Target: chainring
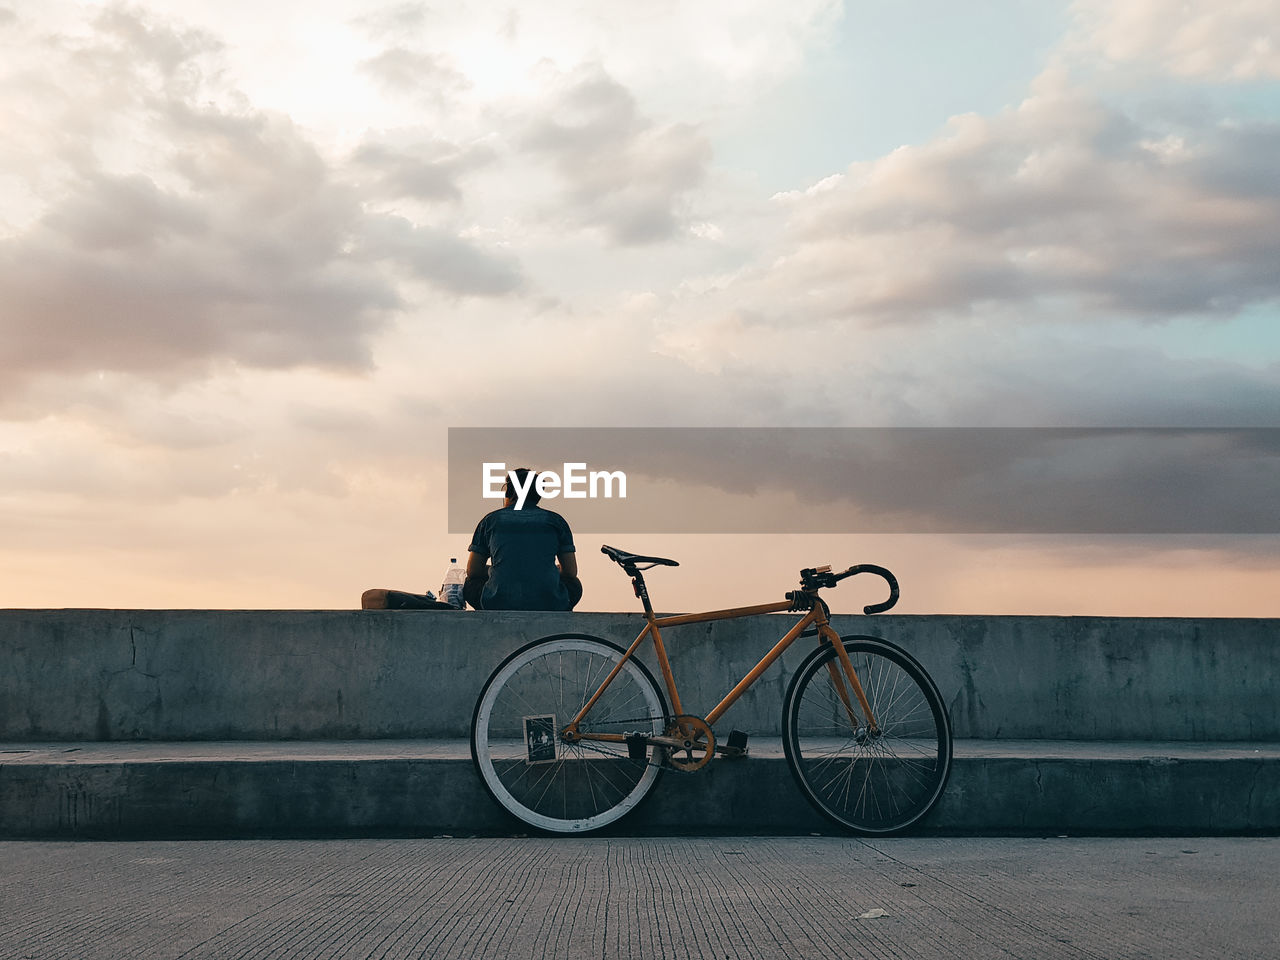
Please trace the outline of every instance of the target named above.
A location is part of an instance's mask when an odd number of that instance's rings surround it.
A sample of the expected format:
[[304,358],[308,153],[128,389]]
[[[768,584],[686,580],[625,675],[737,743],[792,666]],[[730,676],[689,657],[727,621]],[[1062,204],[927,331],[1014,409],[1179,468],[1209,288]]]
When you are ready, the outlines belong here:
[[668,747],[666,751],[666,765],[686,773],[703,768],[715,755],[715,737],[709,725],[701,718],[690,715],[677,715],[666,731],[666,737],[682,741],[684,747]]

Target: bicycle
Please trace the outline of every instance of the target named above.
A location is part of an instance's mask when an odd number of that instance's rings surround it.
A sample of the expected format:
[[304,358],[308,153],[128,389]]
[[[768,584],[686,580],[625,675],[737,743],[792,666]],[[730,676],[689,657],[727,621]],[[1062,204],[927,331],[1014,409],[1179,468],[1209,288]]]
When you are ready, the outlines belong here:
[[[896,604],[899,593],[896,577],[883,567],[863,563],[834,574],[829,565],[800,571],[800,587],[781,601],[696,614],[656,617],[642,573],[656,566],[679,566],[670,559],[632,554],[606,545],[601,550],[626,571],[644,608],[645,625],[628,649],[603,639],[579,634],[560,634],[535,640],[511,654],[491,674],[476,702],[471,731],[471,755],[485,788],[498,804],[529,826],[548,833],[583,833],[602,829],[634,810],[654,788],[663,770],[695,771],[704,768],[716,756],[744,756],[747,736],[734,730],[724,744],[717,742],[712,726],[800,636],[817,635],[819,644],[794,673],[783,703],[782,728],[785,759],[803,794],[827,818],[855,834],[887,835],[904,831],[926,816],[944,792],[953,755],[949,712],[930,676],[908,652],[884,639],[866,636],[838,637],[829,622],[829,608],[818,592],[863,572],[883,577],[890,589],[888,600],[863,607],[866,614],[881,613]],[[660,628],[785,611],[804,614],[705,718],[684,714]],[[671,707],[649,668],[634,656],[647,636],[651,638]]]

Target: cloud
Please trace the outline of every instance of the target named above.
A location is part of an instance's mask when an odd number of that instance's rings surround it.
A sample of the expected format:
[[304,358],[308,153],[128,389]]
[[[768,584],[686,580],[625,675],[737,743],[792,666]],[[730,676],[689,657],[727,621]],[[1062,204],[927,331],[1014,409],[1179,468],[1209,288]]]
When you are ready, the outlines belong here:
[[440,414],[423,403],[404,403],[394,389],[371,378],[343,376],[319,369],[277,371],[242,368],[206,379],[162,384],[131,374],[111,373],[59,382],[44,380],[28,392],[38,408],[28,421],[0,421],[0,491],[19,502],[88,503],[126,509],[197,500],[226,502],[228,498],[301,492],[342,499],[367,478],[419,474],[430,465],[433,454],[422,441],[424,426]]
[[372,340],[404,305],[391,265],[452,295],[503,295],[520,287],[519,269],[510,256],[495,256],[445,226],[415,223],[368,208],[367,199],[398,193],[449,195],[463,171],[486,161],[484,148],[454,149],[442,144],[414,164],[407,154],[373,145],[356,158],[374,177],[363,191],[286,116],[256,109],[220,77],[219,41],[203,31],[174,27],[137,10],[111,6],[79,34],[27,35],[23,53],[0,80],[0,105],[13,120],[0,153],[28,215],[0,236],[0,393],[13,394],[36,376],[113,370],[166,377],[203,375],[211,363],[225,361],[268,369],[315,365],[350,370],[370,368]]
[[1099,52],[1114,63],[1145,65],[1179,77],[1217,82],[1280,78],[1280,4],[1272,0],[1185,0],[1175,5],[1162,0],[1076,0],[1070,9],[1081,35],[1076,44]]
[[406,2],[385,6],[354,18],[351,22],[371,36],[380,39],[394,39],[418,32],[427,24],[430,12],[426,4],[414,2]]
[[400,296],[377,271],[349,256],[343,247],[365,228],[358,198],[333,180],[324,164],[288,121],[264,115],[231,116],[170,105],[167,125],[183,144],[165,173],[178,184],[164,188],[149,175],[86,171],[68,184],[37,224],[0,244],[0,363],[8,372],[164,369],[221,358],[265,367],[313,363],[357,368],[369,364],[368,339]]
[[521,139],[521,146],[532,155],[550,160],[565,188],[565,208],[580,224],[601,229],[612,242],[623,246],[653,243],[671,238],[688,225],[688,196],[705,178],[711,145],[695,128],[684,124],[660,124],[642,115],[631,93],[597,66],[582,68],[560,80],[549,102],[537,108]]
[[461,146],[439,138],[429,138],[401,145],[370,140],[362,144],[352,156],[353,163],[359,168],[372,174],[375,180],[368,190],[382,198],[458,202],[463,198],[459,183],[462,177],[491,163],[497,157],[494,149],[486,144],[477,143]]
[[1271,171],[1280,163],[1280,124],[1271,121],[1186,123],[1179,127],[1122,113],[1050,72],[1022,104],[992,117],[969,115],[953,118],[942,135],[923,145],[903,147],[873,162],[852,165],[838,181],[827,180],[811,191],[776,197],[788,223],[769,265],[756,265],[726,287],[727,297],[779,322],[801,324],[830,319],[870,323],[903,322],[997,310],[1099,318],[1126,316],[1157,320],[1178,316],[1229,316],[1248,305],[1280,298],[1280,234],[1273,228],[1280,214],[1280,200]]
[[[606,64],[611,75],[629,89],[699,114],[732,103],[747,103],[762,88],[803,67],[814,48],[826,43],[843,10],[840,0],[796,0],[782,5],[772,0],[705,0],[694,5],[673,0],[655,0],[641,5],[612,3],[584,6],[575,0],[542,0],[535,11],[504,5],[402,3],[364,14],[351,22],[364,34],[394,53],[385,64],[393,73],[421,57],[429,75],[442,63],[465,77],[469,94],[496,97],[528,93],[530,72],[542,64],[563,71],[591,61]],[[399,77],[404,88],[415,85],[412,69]]]
[[424,53],[403,47],[391,47],[360,63],[360,69],[374,80],[386,91],[437,105],[444,105],[470,86],[465,77],[452,66],[448,58],[442,55]]
[[369,258],[393,260],[408,268],[416,278],[429,281],[441,289],[455,294],[498,296],[519,290],[524,281],[514,261],[481,250],[452,232],[414,223],[401,216],[385,215],[370,219],[360,249],[361,254]]

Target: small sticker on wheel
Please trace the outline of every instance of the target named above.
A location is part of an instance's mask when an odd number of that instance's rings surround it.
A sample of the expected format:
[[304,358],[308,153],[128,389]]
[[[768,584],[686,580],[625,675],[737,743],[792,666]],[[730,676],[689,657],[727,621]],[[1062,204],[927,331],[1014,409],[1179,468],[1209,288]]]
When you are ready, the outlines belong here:
[[532,764],[553,762],[556,758],[556,723],[554,714],[541,716],[527,716],[523,718],[526,747],[527,751],[526,762]]

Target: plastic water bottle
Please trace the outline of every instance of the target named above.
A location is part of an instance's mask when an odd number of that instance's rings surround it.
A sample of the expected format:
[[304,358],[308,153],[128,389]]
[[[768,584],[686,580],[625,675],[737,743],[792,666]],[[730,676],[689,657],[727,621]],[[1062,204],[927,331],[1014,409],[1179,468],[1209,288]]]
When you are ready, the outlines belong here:
[[445,576],[440,593],[441,600],[458,609],[464,609],[465,605],[463,594],[465,577],[464,571],[457,564],[457,558],[450,558],[450,566]]

